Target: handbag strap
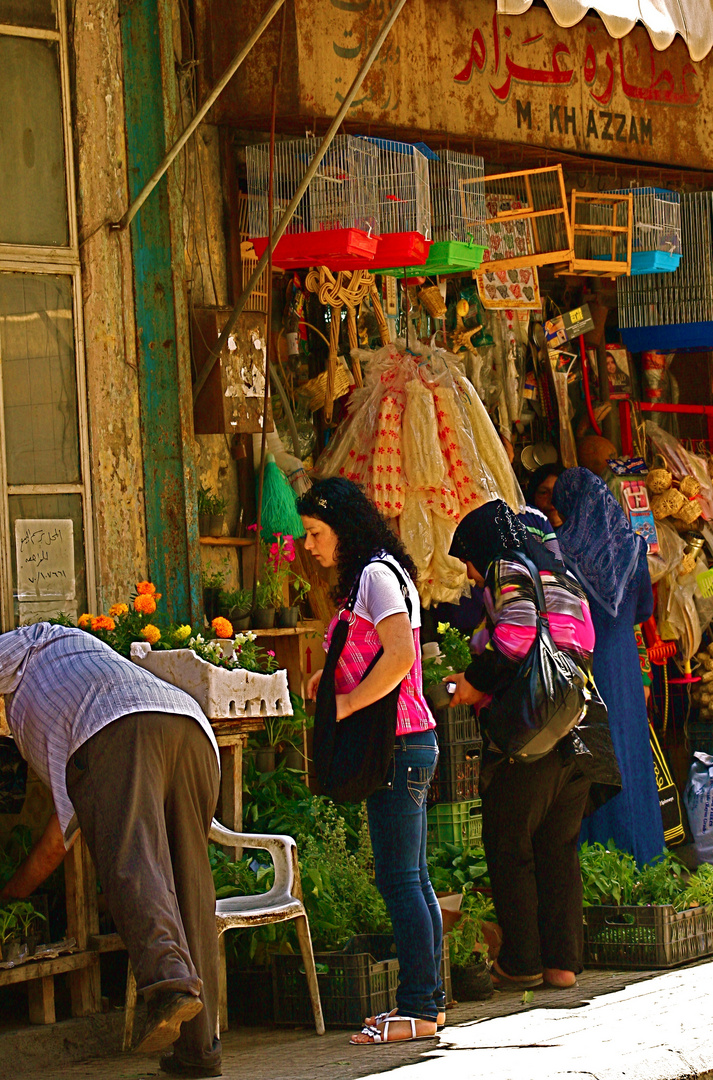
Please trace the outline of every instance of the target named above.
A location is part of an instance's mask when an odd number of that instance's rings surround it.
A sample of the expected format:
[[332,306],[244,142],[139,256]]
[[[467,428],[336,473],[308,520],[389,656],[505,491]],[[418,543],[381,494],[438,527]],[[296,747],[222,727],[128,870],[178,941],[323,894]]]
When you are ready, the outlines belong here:
[[553,638],[549,622],[546,600],[538,568],[531,559],[520,550],[509,550],[504,555],[509,559],[518,561],[526,567],[532,580],[537,600],[536,623],[537,634],[546,641],[549,647],[555,652],[561,651]]
[[[412,622],[413,606],[410,597],[408,585],[401,571],[392,563],[384,559],[373,559],[366,565],[368,566],[379,563],[389,568],[399,581],[401,591],[406,605],[409,621]],[[352,612],[355,606],[361,581],[361,573],[352,589],[346,604],[342,610]]]

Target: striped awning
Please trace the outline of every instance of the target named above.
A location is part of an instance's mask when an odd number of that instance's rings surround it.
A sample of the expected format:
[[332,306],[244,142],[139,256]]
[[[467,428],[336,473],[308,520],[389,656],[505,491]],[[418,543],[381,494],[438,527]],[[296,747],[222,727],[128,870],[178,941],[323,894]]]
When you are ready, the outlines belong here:
[[[616,39],[627,35],[638,21],[645,26],[656,49],[662,51],[671,44],[677,33],[686,41],[693,62],[702,60],[713,47],[713,0],[590,0],[544,0],[554,19],[562,27],[575,26],[590,10],[599,14],[610,35]],[[497,13],[520,16],[531,7],[533,0],[497,0]]]

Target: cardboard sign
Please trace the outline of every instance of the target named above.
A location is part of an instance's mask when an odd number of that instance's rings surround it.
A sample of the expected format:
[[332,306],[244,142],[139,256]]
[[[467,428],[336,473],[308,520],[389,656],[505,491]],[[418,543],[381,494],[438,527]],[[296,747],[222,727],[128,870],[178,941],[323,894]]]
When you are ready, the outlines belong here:
[[47,600],[73,600],[75,596],[75,573],[73,523],[71,519],[18,519],[15,523],[15,538],[17,569],[17,597],[19,601],[32,602]]

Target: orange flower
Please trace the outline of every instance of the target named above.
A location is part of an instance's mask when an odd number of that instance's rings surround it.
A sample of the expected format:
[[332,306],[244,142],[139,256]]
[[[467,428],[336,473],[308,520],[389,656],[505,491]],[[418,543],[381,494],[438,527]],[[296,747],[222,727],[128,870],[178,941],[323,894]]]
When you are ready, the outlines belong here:
[[147,624],[141,631],[141,636],[153,646],[161,638],[161,633],[158,627],[152,624]]
[[150,615],[156,611],[156,603],[153,595],[147,594],[139,594],[134,601],[134,609],[141,614]]
[[138,594],[143,595],[152,595],[156,593],[156,589],[154,584],[148,581],[136,582],[136,589]]
[[115,603],[110,607],[109,611],[109,615],[115,618],[124,615],[128,613],[128,606],[124,603]]
[[78,622],[78,626],[83,629],[85,629],[92,624],[92,620],[96,617],[91,614],[85,613],[79,618]]
[[104,615],[100,615],[92,619],[91,626],[92,631],[104,630],[109,631],[113,631],[116,625],[113,618]]
[[230,638],[233,634],[233,627],[229,620],[222,617],[217,617],[212,620],[211,625],[215,632],[218,638]]

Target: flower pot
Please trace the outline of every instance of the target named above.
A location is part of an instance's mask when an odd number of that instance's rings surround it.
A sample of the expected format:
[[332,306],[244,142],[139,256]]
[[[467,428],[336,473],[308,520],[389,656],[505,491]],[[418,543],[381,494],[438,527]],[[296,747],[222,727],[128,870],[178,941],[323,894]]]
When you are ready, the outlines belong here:
[[456,1001],[473,1001],[486,1000],[493,996],[493,987],[489,969],[485,961],[480,961],[465,967],[452,967],[451,973],[453,993]]
[[258,749],[256,753],[256,766],[259,772],[273,772],[275,768],[275,746],[265,746]]
[[295,628],[298,624],[300,612],[299,606],[295,605],[294,606],[281,608],[277,614],[277,625],[281,628]]
[[17,961],[20,955],[21,949],[21,944],[19,938],[12,938],[3,943],[2,948],[2,960],[7,963],[10,962]]
[[237,607],[233,607],[228,616],[235,632],[241,632],[249,629],[251,624],[251,611],[243,609]]
[[225,518],[225,514],[211,514],[209,520],[209,536],[214,537],[218,537],[222,536]]
[[281,760],[285,764],[286,768],[296,770],[303,773],[305,770],[305,765],[304,756],[302,751],[299,747],[290,746],[285,750],[281,756]]
[[217,616],[221,590],[219,587],[208,587],[203,589],[204,611],[207,620],[210,626],[213,619]]
[[436,710],[449,707],[452,696],[446,688],[447,684],[442,682],[430,687],[426,693],[427,698],[432,706]]
[[201,536],[208,536],[210,532],[210,514],[199,514],[198,518],[199,534]]
[[275,623],[276,612],[274,607],[269,607],[265,608],[257,607],[254,611],[252,617],[253,629],[270,629],[274,627]]

